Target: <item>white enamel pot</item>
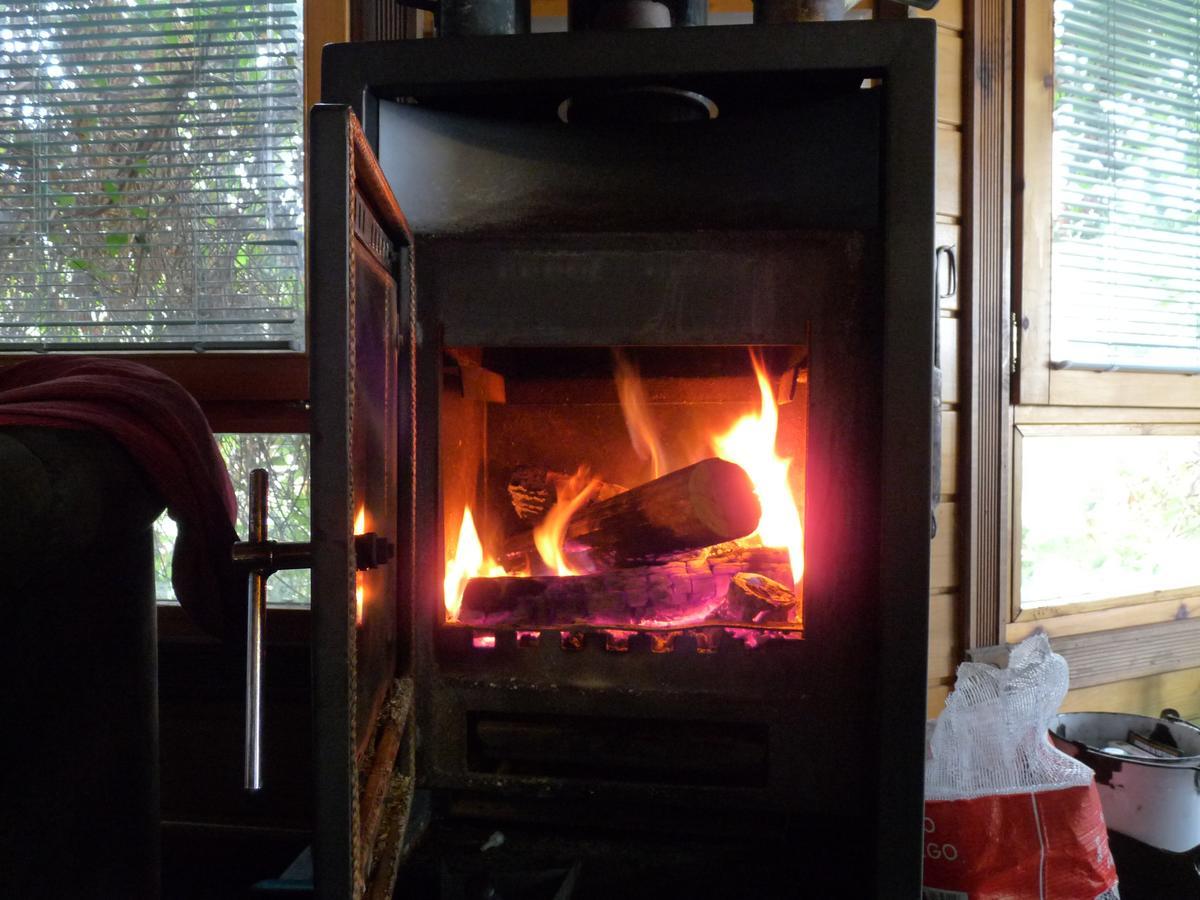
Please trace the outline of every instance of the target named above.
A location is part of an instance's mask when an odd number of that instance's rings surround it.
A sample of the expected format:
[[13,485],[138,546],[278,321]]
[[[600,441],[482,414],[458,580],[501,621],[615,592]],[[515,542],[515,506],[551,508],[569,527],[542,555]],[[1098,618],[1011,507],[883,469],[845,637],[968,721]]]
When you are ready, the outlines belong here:
[[[1066,713],[1057,715],[1050,723],[1050,738],[1057,748],[1087,764],[1096,772],[1096,782],[1107,827],[1151,846],[1178,853],[1200,846],[1200,729],[1179,718],[1173,710],[1164,710],[1162,718],[1112,713]],[[1125,741],[1131,731],[1150,737],[1160,743],[1176,747],[1182,754],[1176,758],[1148,759],[1133,757],[1105,749],[1111,741]]]

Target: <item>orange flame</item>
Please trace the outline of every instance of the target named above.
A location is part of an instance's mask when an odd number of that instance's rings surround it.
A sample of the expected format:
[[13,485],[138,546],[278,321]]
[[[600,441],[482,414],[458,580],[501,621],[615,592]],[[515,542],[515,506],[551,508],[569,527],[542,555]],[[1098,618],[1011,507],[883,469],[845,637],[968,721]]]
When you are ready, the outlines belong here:
[[472,577],[493,577],[506,575],[505,570],[485,554],[473,518],[470,507],[465,507],[456,546],[446,563],[444,583],[444,601],[448,621],[457,621],[467,583]]
[[540,524],[533,529],[534,544],[543,562],[558,575],[578,575],[583,573],[571,565],[564,555],[563,548],[567,527],[573,515],[584,505],[600,483],[598,479],[589,479],[587,467],[582,465],[571,478],[559,480],[556,484],[557,502],[547,513]]
[[[356,625],[362,626],[364,618],[364,575],[363,571],[357,571],[356,576]],[[353,535],[360,535],[366,533],[366,511],[364,506],[359,507],[354,523]]]
[[712,438],[717,456],[741,466],[752,480],[762,508],[762,514],[758,530],[750,538],[757,537],[764,546],[787,548],[789,555],[793,578],[798,583],[803,575],[803,532],[800,514],[791,490],[788,475],[791,459],[779,457],[775,452],[778,412],[761,357],[752,351],[751,357],[761,396],[761,407],[759,413],[742,416],[727,433]]
[[644,391],[637,366],[619,351],[614,351],[615,381],[621,406],[632,445],[639,458],[650,459],[652,470],[651,479],[657,479],[668,471],[663,446],[650,416]]

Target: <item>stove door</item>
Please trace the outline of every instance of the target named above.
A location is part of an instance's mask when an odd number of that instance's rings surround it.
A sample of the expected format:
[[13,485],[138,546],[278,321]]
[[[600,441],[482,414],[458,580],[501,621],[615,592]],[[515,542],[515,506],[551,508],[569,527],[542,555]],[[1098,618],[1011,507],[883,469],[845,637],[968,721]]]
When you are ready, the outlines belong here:
[[406,677],[397,603],[397,524],[398,447],[404,424],[398,398],[408,387],[398,364],[401,354],[398,303],[407,227],[352,112],[346,106],[318,105],[311,114],[309,134],[310,203],[308,221],[312,423],[312,617],[313,691],[316,788],[315,878],[320,898],[357,897],[382,878],[390,884],[403,828],[388,827],[389,820],[404,821],[411,792],[411,683]]

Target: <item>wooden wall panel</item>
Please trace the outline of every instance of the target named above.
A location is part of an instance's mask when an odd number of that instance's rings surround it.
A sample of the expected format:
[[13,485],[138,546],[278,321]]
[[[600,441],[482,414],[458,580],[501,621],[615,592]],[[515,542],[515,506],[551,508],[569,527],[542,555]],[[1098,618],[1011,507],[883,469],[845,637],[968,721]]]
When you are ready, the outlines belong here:
[[927,678],[930,686],[941,685],[952,679],[962,654],[959,637],[958,620],[959,596],[956,592],[931,594],[929,608],[930,638],[928,652]]
[[939,124],[936,137],[936,209],[939,214],[958,217],[961,213],[961,179],[962,163],[961,154],[962,136],[958,129],[951,126]]
[[[1155,601],[1043,618],[1029,618],[1007,625],[1004,639],[1009,643],[1016,643],[1028,637],[1037,630],[1043,630],[1052,638],[1069,636],[1144,625],[1194,619],[1200,615],[1200,597],[1184,596]],[[1169,592],[1162,592],[1162,596],[1169,596]]]
[[945,409],[942,413],[941,442],[941,457],[940,461],[941,475],[941,494],[943,499],[953,497],[957,492],[957,465],[958,433],[959,425],[957,412]]
[[1112,711],[1156,716],[1165,708],[1173,708],[1189,719],[1200,718],[1200,667],[1078,689],[1069,692],[1062,707],[1062,711]]
[[[956,407],[961,393],[959,379],[960,321],[958,317],[962,294],[961,289],[939,299],[938,335],[943,382],[943,404],[941,438],[941,494],[943,501],[936,510],[938,533],[931,545],[931,590],[929,620],[927,715],[935,718],[942,708],[961,655],[961,595],[954,589],[959,581],[957,512],[959,431],[960,421]],[[963,162],[961,125],[963,121],[963,0],[942,0],[932,11],[910,10],[910,14],[934,18],[938,23],[938,76],[936,156],[936,245],[952,247],[956,265],[962,259],[960,218]]]
[[937,68],[938,87],[937,104],[937,117],[939,122],[957,126],[962,124],[962,63],[963,41],[961,36],[955,32],[939,28],[937,44],[938,53]]
[[[938,505],[936,513],[938,526],[937,534],[932,543],[931,558],[931,591],[936,592],[943,592],[958,585],[957,544],[958,546],[956,524],[957,504],[953,502],[944,502]],[[933,636],[931,623],[931,643],[942,638]]]
[[964,67],[969,73],[965,86],[963,204],[971,218],[963,223],[969,268],[969,302],[962,302],[964,367],[962,391],[964,479],[959,491],[963,500],[964,604],[968,647],[990,646],[1000,642],[1008,610],[1010,530],[1009,501],[1011,470],[1009,454],[1011,422],[1009,402],[1010,337],[1011,139],[1012,15],[1015,4],[1007,0],[976,0],[966,7]]
[[963,0],[942,0],[931,10],[924,10],[912,7],[911,14],[917,17],[932,18],[936,20],[940,27],[956,31],[962,31],[963,25]]
[[944,707],[945,701],[951,689],[951,684],[947,684],[930,686],[927,690],[927,719],[936,719]]
[[1145,624],[1103,632],[1059,637],[1052,640],[1052,648],[1064,657],[1069,667],[1071,688],[1079,688],[1168,673],[1192,667],[1200,660],[1200,619],[1191,619]]
[[348,0],[306,0],[304,7],[304,90],[306,110],[320,100],[320,68],[323,46],[327,43],[348,41],[350,37],[350,12]]
[[943,404],[957,404],[960,395],[958,374],[959,342],[959,318],[943,316],[938,319],[938,332],[940,347],[940,360],[943,380],[942,399]]

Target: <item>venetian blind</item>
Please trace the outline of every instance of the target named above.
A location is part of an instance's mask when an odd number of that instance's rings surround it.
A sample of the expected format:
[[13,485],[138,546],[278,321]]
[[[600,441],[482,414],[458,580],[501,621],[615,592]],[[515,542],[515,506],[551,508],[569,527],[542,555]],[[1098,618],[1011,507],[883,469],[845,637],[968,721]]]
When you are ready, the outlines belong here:
[[0,349],[128,349],[132,343],[169,348],[299,349],[303,343],[302,0],[57,0],[6,0],[0,4]]
[[1055,7],[1054,208],[1052,259],[1052,356],[1059,367],[1200,371],[1200,0],[1057,0]]

